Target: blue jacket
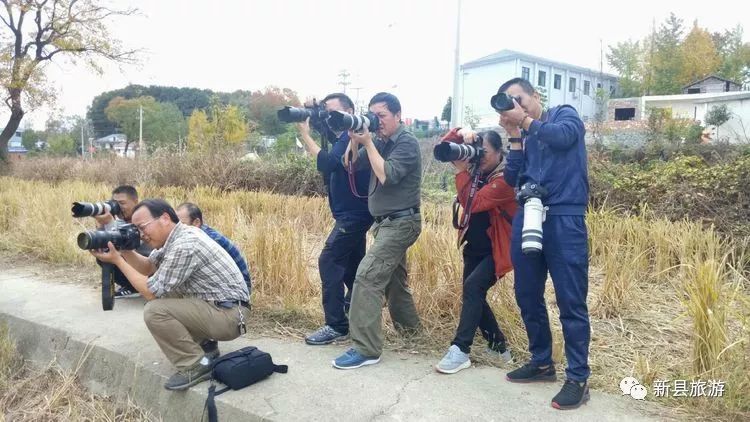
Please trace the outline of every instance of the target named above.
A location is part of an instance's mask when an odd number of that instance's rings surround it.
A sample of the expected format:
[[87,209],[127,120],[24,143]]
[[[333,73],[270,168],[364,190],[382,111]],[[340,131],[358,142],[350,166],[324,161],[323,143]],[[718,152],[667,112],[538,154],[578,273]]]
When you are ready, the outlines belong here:
[[[317,168],[328,182],[328,191],[329,203],[334,219],[344,221],[356,221],[365,224],[371,224],[373,219],[368,210],[367,198],[356,198],[350,188],[348,172],[341,162],[342,157],[346,150],[349,141],[348,132],[343,132],[333,145],[330,151],[322,149],[317,156]],[[358,195],[367,197],[370,174],[369,168],[354,173],[356,190]]]
[[585,132],[584,125],[576,110],[571,105],[562,105],[550,109],[542,120],[534,120],[524,138],[524,150],[510,150],[504,172],[506,182],[512,186],[521,186],[527,182],[535,182],[547,189],[547,195],[542,201],[544,205],[549,207],[548,215],[584,215],[588,202],[589,190],[586,149],[584,140]]
[[248,293],[251,293],[252,285],[251,277],[248,266],[239,249],[227,238],[221,233],[206,224],[202,224],[200,229],[208,235],[213,240],[221,246],[229,255],[233,259],[241,273],[248,287]]

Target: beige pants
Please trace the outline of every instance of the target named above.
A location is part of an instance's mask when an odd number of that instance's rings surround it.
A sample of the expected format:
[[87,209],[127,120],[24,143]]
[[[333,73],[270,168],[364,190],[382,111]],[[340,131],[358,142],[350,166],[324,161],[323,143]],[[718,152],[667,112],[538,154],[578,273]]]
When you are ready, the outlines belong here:
[[223,341],[232,340],[240,336],[238,325],[240,320],[239,309],[243,312],[245,322],[249,320],[249,308],[236,306],[230,309],[216,306],[213,302],[209,302],[196,298],[160,298],[148,302],[144,309],[144,320],[152,335],[163,352],[172,364],[179,370],[189,368],[199,361],[204,355],[200,343],[205,340],[212,339]]

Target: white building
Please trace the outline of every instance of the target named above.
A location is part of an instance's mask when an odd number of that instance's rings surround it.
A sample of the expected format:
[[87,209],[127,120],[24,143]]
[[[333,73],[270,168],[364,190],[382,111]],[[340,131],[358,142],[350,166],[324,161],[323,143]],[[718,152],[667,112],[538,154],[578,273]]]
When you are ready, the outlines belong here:
[[546,93],[549,107],[565,104],[570,104],[576,108],[584,121],[592,119],[596,112],[596,89],[601,88],[611,95],[616,92],[617,76],[573,65],[558,62],[510,50],[502,50],[496,53],[461,65],[459,74],[458,93],[454,93],[454,101],[459,101],[454,109],[459,111],[455,126],[464,126],[467,106],[479,120],[478,128],[497,127],[498,115],[490,106],[490,97],[495,94],[502,83],[516,77],[521,77],[528,80],[537,88]]
[[[99,138],[94,141],[95,147],[100,150],[106,150],[111,151],[120,156],[125,157],[125,150],[127,143],[127,138],[125,134],[111,134],[106,136]],[[132,158],[136,156],[137,146],[137,142],[132,142],[128,145],[127,156],[128,158]]]
[[[648,109],[670,109],[674,118],[692,119],[705,125],[705,118],[707,113],[712,107],[726,105],[731,115],[730,119],[718,128],[718,139],[726,139],[732,142],[750,142],[750,91],[733,91],[729,92],[720,92],[693,94],[649,96],[629,98],[622,98],[610,100],[608,104],[608,120],[648,120]],[[716,127],[711,127],[713,133],[716,134]]]

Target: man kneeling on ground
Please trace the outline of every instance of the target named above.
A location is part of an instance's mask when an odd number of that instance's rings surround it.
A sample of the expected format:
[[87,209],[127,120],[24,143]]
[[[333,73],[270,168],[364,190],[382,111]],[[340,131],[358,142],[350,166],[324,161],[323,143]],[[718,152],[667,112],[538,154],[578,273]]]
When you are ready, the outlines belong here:
[[245,331],[245,321],[249,315],[249,291],[241,273],[227,252],[200,229],[180,223],[174,210],[165,200],[149,199],[141,202],[134,209],[132,220],[141,233],[141,239],[155,249],[147,259],[131,251],[117,251],[110,242],[108,251],[91,251],[98,259],[116,265],[148,302],[143,310],[145,323],[162,351],[178,371],[165,383],[165,389],[182,390],[210,378],[212,360],[219,356],[218,344],[210,339],[228,341],[237,338]]

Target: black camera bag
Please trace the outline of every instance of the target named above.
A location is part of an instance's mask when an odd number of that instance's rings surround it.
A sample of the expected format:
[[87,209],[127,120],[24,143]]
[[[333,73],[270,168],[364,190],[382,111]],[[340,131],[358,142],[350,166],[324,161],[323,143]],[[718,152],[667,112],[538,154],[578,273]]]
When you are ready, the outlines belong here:
[[[218,420],[217,411],[214,400],[215,396],[230,390],[238,390],[253,384],[266,378],[275,372],[280,373],[288,373],[288,365],[278,365],[274,364],[270,355],[253,346],[249,346],[227,354],[216,359],[213,365],[211,384],[209,388],[206,404],[209,421],[213,422]],[[226,387],[217,391],[214,380],[226,385]]]

